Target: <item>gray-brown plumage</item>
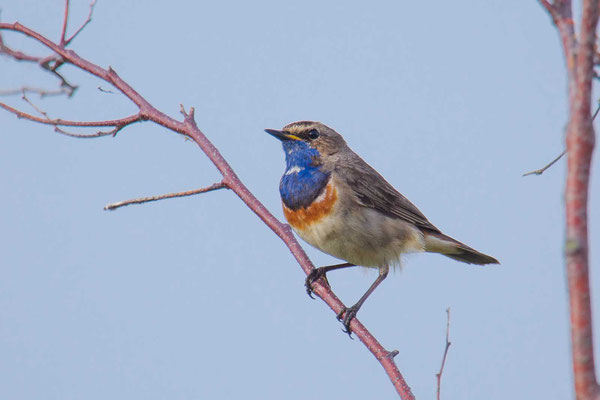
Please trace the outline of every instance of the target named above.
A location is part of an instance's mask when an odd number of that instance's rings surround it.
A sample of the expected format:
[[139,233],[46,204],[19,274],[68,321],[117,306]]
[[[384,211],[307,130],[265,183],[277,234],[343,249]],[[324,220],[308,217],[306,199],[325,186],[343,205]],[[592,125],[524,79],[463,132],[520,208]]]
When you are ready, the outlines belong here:
[[444,234],[435,226],[407,199],[401,194],[376,171],[349,148],[341,135],[320,122],[300,121],[285,126],[281,131],[268,129],[266,131],[281,140],[286,154],[286,170],[281,180],[280,187],[285,217],[299,236],[312,245],[323,251],[348,262],[340,265],[318,268],[307,279],[307,290],[311,295],[311,284],[328,271],[355,265],[379,268],[380,275],[361,299],[344,314],[344,325],[348,333],[351,320],[367,297],[387,275],[390,266],[399,263],[402,253],[425,251],[439,253],[459,261],[474,264],[497,264],[497,260],[474,249]]
[[[348,182],[360,205],[373,209],[385,215],[409,222],[419,228],[425,237],[429,236],[436,239],[449,242],[450,247],[440,254],[442,254],[459,261],[480,265],[498,263],[497,259],[479,252],[468,246],[444,234],[427,219],[420,210],[383,178],[379,173],[352,151],[347,163],[338,163],[334,168],[335,172],[341,176],[344,181]],[[425,251],[440,252],[434,247],[429,249],[425,246]]]

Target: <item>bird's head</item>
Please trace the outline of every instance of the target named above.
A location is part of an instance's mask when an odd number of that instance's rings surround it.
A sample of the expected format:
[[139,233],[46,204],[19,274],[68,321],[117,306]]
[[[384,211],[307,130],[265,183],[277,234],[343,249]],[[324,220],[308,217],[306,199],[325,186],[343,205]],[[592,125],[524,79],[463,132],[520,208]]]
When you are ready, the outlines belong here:
[[288,164],[294,160],[311,158],[316,164],[320,164],[323,158],[332,156],[347,146],[342,136],[334,130],[319,122],[307,121],[299,121],[287,125],[280,130],[268,129],[264,130],[281,141],[285,152]]

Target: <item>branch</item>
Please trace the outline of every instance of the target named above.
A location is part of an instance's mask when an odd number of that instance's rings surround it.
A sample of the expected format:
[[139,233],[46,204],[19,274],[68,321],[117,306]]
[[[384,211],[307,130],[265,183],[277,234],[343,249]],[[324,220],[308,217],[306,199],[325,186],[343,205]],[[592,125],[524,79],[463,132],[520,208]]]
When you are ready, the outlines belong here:
[[78,29],[67,39],[65,39],[67,22],[69,15],[69,0],[65,0],[66,4],[65,5],[65,9],[63,27],[62,31],[61,36],[60,44],[64,47],[68,46],[73,39],[91,22],[93,13],[97,0],[92,1],[89,6],[89,11],[86,19]]
[[36,122],[49,125],[60,126],[91,127],[114,126],[125,126],[135,122],[141,121],[144,118],[139,114],[137,114],[115,120],[91,121],[78,121],[58,119],[53,119],[38,117],[35,116],[12,107],[4,103],[0,102],[0,107],[14,114],[19,118],[27,119]]
[[534,170],[523,174],[522,176],[536,175],[540,175],[543,173],[554,164],[558,161],[566,154],[566,150],[565,149],[562,153],[549,163],[545,166],[537,170]]
[[574,23],[572,15],[571,0],[555,0],[552,4],[547,0],[539,0],[542,5],[550,15],[558,31],[561,40],[566,62],[567,70],[569,92],[569,96],[573,96],[575,89],[575,69],[577,45],[574,28]]
[[41,57],[33,56],[24,53],[19,51],[14,50],[8,47],[4,42],[2,37],[0,35],[0,54],[4,54],[9,57],[17,61],[25,61],[39,63],[42,59]]
[[[542,168],[525,173],[521,176],[537,175],[541,175],[542,174],[549,168],[558,161],[566,154],[567,150],[564,150],[563,152],[548,164]],[[600,100],[593,115],[592,116],[592,122],[596,118],[600,111]]]
[[[55,126],[54,131],[61,134],[71,137],[80,138],[94,138],[106,136],[115,136],[121,130],[127,126],[135,122],[141,121],[143,118],[139,113],[131,116],[116,120],[94,121],[74,121],[58,119],[51,119],[46,112],[42,110],[34,104],[26,97],[24,92],[21,98],[34,108],[43,118],[18,110],[4,103],[0,103],[0,108],[3,108],[17,116],[17,118],[24,118],[32,121]],[[92,127],[105,126],[114,126],[113,130],[105,131],[98,131],[92,134],[83,134],[68,132],[58,126]]]
[[[245,186],[218,150],[198,127],[195,121],[193,107],[187,113],[182,106],[183,121],[179,121],[158,110],[128,84],[110,67],[105,69],[81,57],[75,52],[67,49],[25,26],[15,23],[0,23],[0,29],[21,33],[37,41],[55,53],[64,63],[68,63],[109,83],[139,107],[139,111],[137,115],[118,120],[89,122],[68,121],[60,119],[49,120],[25,114],[11,107],[0,103],[2,107],[22,117],[38,122],[52,125],[75,126],[120,126],[116,123],[126,121],[127,123],[148,120],[194,140],[223,176],[222,183],[232,190],[286,245],[303,270],[307,275],[315,268],[294,236],[289,226],[280,222]],[[397,351],[387,351],[356,317],[351,323],[351,329],[383,367],[401,398],[407,400],[413,400],[414,396],[394,361]],[[319,281],[314,283],[314,291],[333,311],[337,315],[345,306],[329,288]]]
[[591,295],[589,282],[588,209],[590,171],[595,139],[595,132],[590,114],[596,35],[596,30],[598,23],[598,0],[583,0],[580,36],[580,43],[577,49],[577,56],[575,72],[575,92],[570,98],[570,117],[567,129],[566,141],[568,154],[567,163],[567,179],[565,193],[566,219],[566,234],[565,253],[570,303],[572,358],[576,399],[600,399],[600,387],[596,379],[593,340],[593,323],[590,299]]
[[[597,381],[595,368],[592,327],[593,323],[590,299],[589,271],[588,206],[591,161],[595,142],[595,135],[591,113],[592,80],[594,76],[594,66],[596,59],[596,33],[599,15],[599,7],[598,0],[582,0],[581,27],[578,44],[575,38],[570,0],[556,0],[552,5],[551,15],[561,37],[567,64],[569,87],[569,119],[566,136],[567,168],[567,178],[565,192],[566,224],[565,257],[569,292],[572,358],[575,394],[577,400],[600,400],[600,387]],[[542,4],[548,9],[546,1],[541,0]]]
[[437,400],[440,400],[441,390],[441,380],[449,348],[451,344],[449,340],[450,320],[450,308],[447,308],[446,312],[447,314],[446,338],[446,342],[441,365],[439,371],[436,375],[437,381]]
[[222,181],[213,184],[207,187],[202,188],[188,191],[167,194],[140,198],[123,201],[109,204],[104,207],[104,210],[115,210],[118,208],[132,204],[140,204],[160,200],[179,197],[184,197],[208,192],[225,188],[228,186]]
[[49,90],[27,86],[23,86],[23,87],[16,89],[0,90],[0,96],[10,96],[29,93],[33,93],[39,95],[41,98],[53,96],[57,96],[65,94],[70,94],[66,88],[62,87],[58,89],[53,90]]
[[[47,57],[34,56],[12,49],[5,44],[1,34],[0,36],[0,54],[3,54],[17,61],[31,62],[36,63],[43,69],[49,72],[59,79],[61,89],[64,89],[65,93],[70,97],[73,95],[77,88],[77,86],[68,82],[58,70],[64,63],[61,57],[54,54]],[[71,41],[74,36],[68,40]]]
[[60,39],[59,45],[64,48],[66,44],[65,36],[66,34],[67,27],[69,15],[69,0],[65,0],[65,4],[63,21]]

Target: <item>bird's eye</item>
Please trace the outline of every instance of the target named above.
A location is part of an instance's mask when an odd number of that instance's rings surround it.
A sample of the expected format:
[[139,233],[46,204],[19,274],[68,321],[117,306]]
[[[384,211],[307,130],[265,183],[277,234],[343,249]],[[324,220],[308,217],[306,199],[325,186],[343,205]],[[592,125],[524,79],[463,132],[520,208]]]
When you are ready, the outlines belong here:
[[320,134],[319,134],[318,130],[314,129],[313,129],[308,132],[308,138],[312,140],[314,140],[318,138]]

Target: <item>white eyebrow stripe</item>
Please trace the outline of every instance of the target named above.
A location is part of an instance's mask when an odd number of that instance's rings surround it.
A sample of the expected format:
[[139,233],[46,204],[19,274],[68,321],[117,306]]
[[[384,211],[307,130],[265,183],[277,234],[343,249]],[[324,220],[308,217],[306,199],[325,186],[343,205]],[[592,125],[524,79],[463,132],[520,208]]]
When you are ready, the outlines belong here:
[[297,166],[294,166],[290,168],[285,172],[285,175],[290,175],[292,174],[301,172],[304,168],[301,168]]

